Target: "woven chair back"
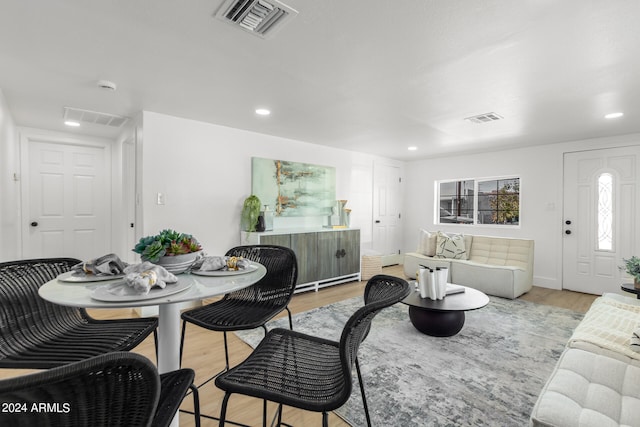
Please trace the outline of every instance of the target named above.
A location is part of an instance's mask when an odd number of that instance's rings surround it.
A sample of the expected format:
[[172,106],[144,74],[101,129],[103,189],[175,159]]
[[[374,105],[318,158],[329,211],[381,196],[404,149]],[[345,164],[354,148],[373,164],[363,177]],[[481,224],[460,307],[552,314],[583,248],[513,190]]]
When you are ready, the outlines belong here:
[[160,378],[154,365],[147,359],[139,354],[126,352],[114,352],[67,365],[32,374],[0,381],[0,405],[8,410],[0,411],[0,426],[90,426],[94,427],[109,426],[148,426],[152,423],[160,393]]
[[[346,378],[351,378],[351,371],[356,359],[360,345],[368,335],[373,318],[383,309],[401,301],[409,294],[410,290],[409,284],[403,279],[396,277],[384,275],[376,275],[368,281],[364,293],[365,305],[356,311],[349,319],[345,325],[341,337],[340,344],[342,368]],[[347,385],[350,387],[351,382],[347,380]],[[347,395],[350,395],[350,388]]]
[[242,257],[261,264],[265,267],[267,271],[265,276],[250,287],[228,294],[227,298],[252,301],[263,305],[269,303],[283,308],[287,306],[293,294],[297,280],[298,268],[295,253],[290,248],[273,245],[250,245],[235,247],[226,252],[226,256]]
[[55,329],[83,321],[83,310],[63,306],[51,303],[39,297],[38,290],[43,284],[70,270],[80,260],[69,258],[55,258],[53,259],[42,259],[24,260],[0,263],[0,368],[4,357],[17,354],[32,343],[42,341],[42,337],[57,333]]

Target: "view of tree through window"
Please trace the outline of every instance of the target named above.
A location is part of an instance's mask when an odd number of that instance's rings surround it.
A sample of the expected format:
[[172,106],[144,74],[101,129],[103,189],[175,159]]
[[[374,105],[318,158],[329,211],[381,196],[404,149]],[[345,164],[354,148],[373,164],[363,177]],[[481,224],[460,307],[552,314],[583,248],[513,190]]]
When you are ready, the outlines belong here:
[[455,181],[440,181],[438,187],[439,213],[439,223],[480,224],[519,225],[520,182],[520,178],[502,178],[487,180],[476,180],[472,179]]
[[519,224],[519,178],[512,178],[478,182],[478,223],[485,224],[504,224],[515,225]]

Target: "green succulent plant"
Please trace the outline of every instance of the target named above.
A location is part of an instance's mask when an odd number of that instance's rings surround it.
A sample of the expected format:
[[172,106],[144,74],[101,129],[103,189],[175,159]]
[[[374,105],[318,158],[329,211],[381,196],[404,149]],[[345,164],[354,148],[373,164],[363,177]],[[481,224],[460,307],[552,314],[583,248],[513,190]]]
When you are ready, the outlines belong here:
[[258,218],[260,213],[261,203],[260,199],[255,195],[251,195],[245,199],[241,216],[241,226],[243,230],[251,232],[256,231],[256,226],[258,222]]
[[172,256],[196,252],[202,250],[200,243],[191,235],[182,233],[169,229],[164,229],[158,235],[142,237],[132,250],[141,255],[142,259],[153,262],[157,262],[162,256]]

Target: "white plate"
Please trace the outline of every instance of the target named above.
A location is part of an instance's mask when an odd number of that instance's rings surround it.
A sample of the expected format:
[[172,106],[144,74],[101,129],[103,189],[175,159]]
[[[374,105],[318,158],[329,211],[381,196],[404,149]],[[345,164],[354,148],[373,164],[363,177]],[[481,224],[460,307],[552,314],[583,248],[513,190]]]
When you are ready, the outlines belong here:
[[193,285],[188,281],[180,281],[174,284],[167,284],[164,289],[156,287],[152,288],[149,293],[145,295],[135,292],[133,288],[127,285],[125,281],[114,283],[96,288],[91,294],[91,298],[96,300],[110,302],[138,301],[158,298],[167,296],[187,290]]
[[95,282],[111,280],[119,279],[125,276],[124,274],[114,275],[103,275],[99,276],[95,275],[88,275],[78,274],[72,271],[68,271],[57,276],[58,280],[63,282],[80,283]]
[[258,270],[258,265],[252,263],[246,269],[240,270],[212,270],[208,271],[192,270],[191,274],[203,276],[228,276],[244,274],[252,272]]

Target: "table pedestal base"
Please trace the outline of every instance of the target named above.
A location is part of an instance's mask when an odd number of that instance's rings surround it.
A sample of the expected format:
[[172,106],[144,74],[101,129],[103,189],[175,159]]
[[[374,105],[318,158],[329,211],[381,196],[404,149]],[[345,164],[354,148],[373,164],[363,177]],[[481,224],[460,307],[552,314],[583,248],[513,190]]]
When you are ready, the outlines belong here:
[[462,329],[465,321],[465,315],[464,311],[439,311],[429,310],[413,306],[409,306],[409,316],[412,323],[416,329],[425,334],[438,337],[447,337],[455,335]]

